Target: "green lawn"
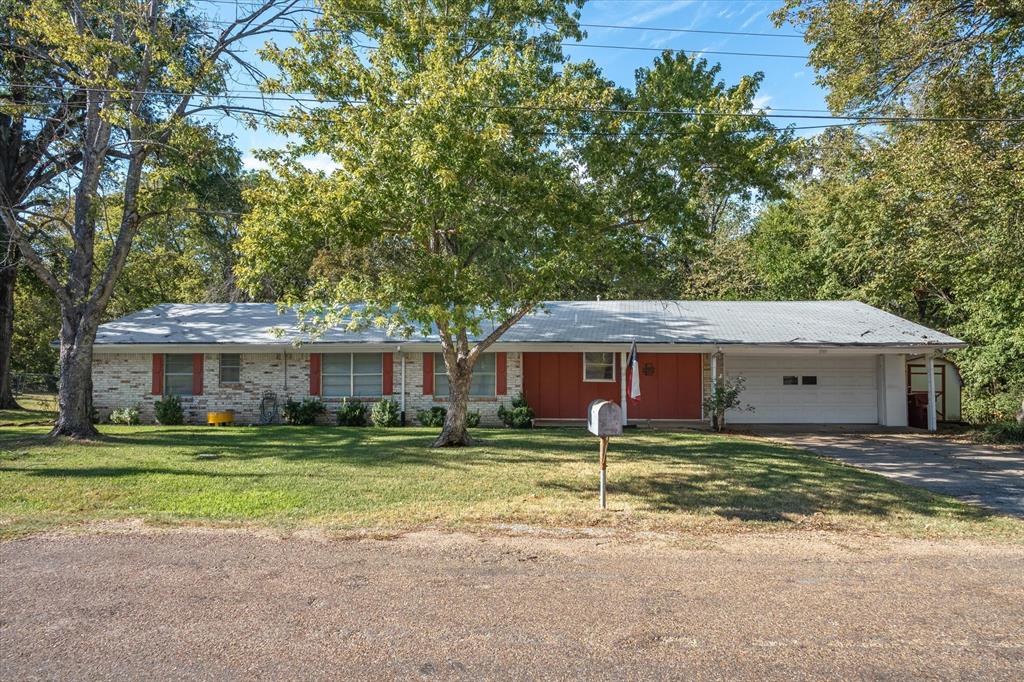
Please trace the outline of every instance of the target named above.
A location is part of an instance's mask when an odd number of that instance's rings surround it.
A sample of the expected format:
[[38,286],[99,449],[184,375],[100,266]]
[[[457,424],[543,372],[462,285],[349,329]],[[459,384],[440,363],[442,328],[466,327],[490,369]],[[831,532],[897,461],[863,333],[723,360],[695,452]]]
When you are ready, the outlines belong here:
[[[349,429],[334,427],[102,427],[103,439],[89,444],[46,441],[44,427],[0,427],[0,533],[11,535],[42,528],[93,521],[139,518],[152,523],[189,523],[268,526],[286,530],[308,526],[336,531],[363,529],[385,532],[426,527],[468,528],[502,524],[531,524],[563,528],[614,526],[632,530],[704,532],[780,529],[817,529],[933,537],[967,536],[1024,542],[1023,522],[989,514],[968,505],[802,452],[762,442],[706,434],[640,431],[613,440],[609,458],[609,513],[597,511],[597,441],[580,430],[513,431],[480,429],[476,435],[485,444],[471,449],[437,451],[426,448],[432,429]],[[217,459],[196,459],[199,453],[216,453]]]
[[56,396],[51,394],[23,394],[16,397],[17,402],[24,409],[16,410],[0,409],[0,427],[15,425],[51,423],[57,418]]

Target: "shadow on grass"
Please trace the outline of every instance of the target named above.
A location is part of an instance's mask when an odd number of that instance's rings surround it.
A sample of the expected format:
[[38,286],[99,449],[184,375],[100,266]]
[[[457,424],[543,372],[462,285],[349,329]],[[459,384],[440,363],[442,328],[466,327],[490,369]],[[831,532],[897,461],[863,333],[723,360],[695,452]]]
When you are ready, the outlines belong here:
[[[0,469],[51,478],[73,477],[92,478],[156,475],[233,477],[240,479],[279,476],[275,473],[226,472],[215,467],[196,467],[191,455],[209,451],[234,464],[271,458],[294,463],[341,464],[363,468],[395,468],[394,476],[429,476],[429,468],[462,470],[483,480],[500,478],[502,467],[538,467],[524,474],[541,488],[589,499],[594,495],[593,481],[579,478],[579,466],[594,466],[596,476],[597,441],[581,430],[545,429],[536,431],[480,430],[476,448],[428,449],[434,430],[421,428],[398,429],[270,426],[217,429],[210,427],[122,428],[104,433],[99,440],[72,445],[83,448],[117,447],[118,466],[72,467],[57,461],[58,468],[27,466],[24,458],[3,458],[12,465]],[[711,513],[724,518],[785,524],[819,512],[861,515],[882,518],[913,514],[959,520],[979,520],[992,516],[991,512],[798,450],[767,443],[694,433],[638,432],[613,440],[609,457],[611,495],[625,495],[640,500],[644,507],[660,512]],[[62,443],[41,436],[13,448],[54,446]],[[323,478],[335,475],[324,469],[312,469],[309,475]],[[618,464],[629,464],[632,471],[615,474]],[[179,469],[168,457],[183,457]],[[0,449],[10,450],[13,446],[0,439]],[[137,456],[139,466],[129,466]]]

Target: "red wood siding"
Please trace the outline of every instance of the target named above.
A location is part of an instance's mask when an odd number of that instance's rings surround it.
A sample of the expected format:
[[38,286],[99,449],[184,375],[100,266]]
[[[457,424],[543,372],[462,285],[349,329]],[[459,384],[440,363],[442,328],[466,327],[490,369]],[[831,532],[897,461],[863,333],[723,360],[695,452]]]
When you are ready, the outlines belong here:
[[[621,396],[621,354],[616,354],[616,382],[583,382],[583,353],[528,353],[523,353],[523,389],[529,403],[539,418],[560,419],[584,419],[587,404],[596,399],[605,399],[619,403]],[[641,398],[639,402],[629,401],[628,414],[629,419],[701,419],[701,358],[700,354],[664,354],[640,353],[638,357],[640,367]],[[644,369],[648,366],[652,374],[644,374]]]
[[157,353],[152,355],[152,394],[159,396],[163,394],[164,364],[164,354]]
[[311,353],[309,360],[309,396],[319,396],[321,392],[321,355],[318,353]]
[[202,395],[204,387],[204,355],[201,353],[194,353],[193,358],[192,391],[193,395]]
[[496,395],[507,395],[507,354],[503,352],[498,352],[495,357],[496,373]]
[[[637,353],[640,372],[641,400],[628,403],[627,419],[676,419],[699,420],[701,416],[702,379],[701,356],[697,354],[652,353]],[[646,375],[645,371],[654,371]]]
[[434,373],[433,362],[434,358],[432,353],[423,353],[422,356],[423,381],[422,382],[423,386],[422,395],[433,395],[434,387]]
[[390,353],[383,353],[382,358],[382,396],[389,396],[393,394],[393,355]]
[[619,369],[617,362],[615,382],[583,382],[583,353],[523,353],[523,390],[528,402],[538,418],[571,419],[584,418],[587,406],[592,400],[601,399],[618,401],[620,396]]

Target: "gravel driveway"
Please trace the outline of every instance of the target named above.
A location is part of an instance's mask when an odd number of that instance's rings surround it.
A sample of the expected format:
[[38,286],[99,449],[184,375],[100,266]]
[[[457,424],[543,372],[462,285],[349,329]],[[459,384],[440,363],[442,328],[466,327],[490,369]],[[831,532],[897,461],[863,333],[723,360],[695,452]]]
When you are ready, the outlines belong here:
[[307,538],[285,539],[227,531],[163,531],[159,532],[34,537],[0,543],[0,678],[5,679],[577,679],[960,679],[1021,680],[1024,673],[1024,548],[958,542],[945,544],[804,533],[693,539],[682,547],[657,540],[624,542],[610,539],[493,538],[422,533],[395,540],[326,541]]
[[925,488],[988,507],[999,512],[1024,518],[1024,450],[1016,448],[960,443],[941,436],[923,433],[861,433],[839,430],[830,430],[794,432],[776,429],[758,431],[762,435],[864,468],[907,484]]

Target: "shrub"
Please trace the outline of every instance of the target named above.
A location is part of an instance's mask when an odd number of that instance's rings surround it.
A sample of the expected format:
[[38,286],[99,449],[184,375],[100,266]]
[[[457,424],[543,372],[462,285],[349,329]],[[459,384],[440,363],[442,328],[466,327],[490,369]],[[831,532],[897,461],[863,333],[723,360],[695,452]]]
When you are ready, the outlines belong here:
[[438,427],[443,426],[446,418],[447,412],[446,408],[439,406],[434,406],[427,410],[420,410],[417,414],[417,419],[423,426]]
[[367,409],[365,405],[357,401],[349,402],[347,398],[343,400],[337,412],[337,424],[340,426],[356,426],[354,427],[366,426],[367,422]]
[[109,420],[111,424],[126,425],[136,425],[140,424],[140,411],[138,407],[130,407],[119,410],[114,410],[110,413]]
[[181,425],[184,421],[184,414],[179,397],[175,396],[170,396],[154,402],[154,412],[157,422],[162,425]]
[[296,401],[292,399],[287,399],[281,412],[286,423],[292,425],[310,425],[315,424],[317,417],[326,413],[326,406],[317,398],[307,398],[300,401]]
[[741,377],[723,377],[717,382],[715,390],[702,401],[704,413],[712,415],[712,425],[715,431],[721,431],[725,426],[725,411],[729,409],[739,409],[754,411],[754,407],[749,405],[743,406],[740,400],[740,395],[744,389],[745,379]]
[[478,427],[480,422],[481,416],[478,411],[467,412],[466,420],[466,424],[468,428],[473,428]]
[[983,441],[993,443],[1024,443],[1024,423],[1012,422],[997,422],[986,426],[983,432]]
[[374,425],[381,427],[394,427],[399,425],[401,417],[399,405],[397,401],[389,399],[385,399],[374,404],[371,410],[371,419]]
[[511,410],[503,405],[499,406],[497,413],[498,417],[506,427],[513,428],[531,428],[535,414],[533,410],[529,406],[523,394],[519,393],[513,398]]

